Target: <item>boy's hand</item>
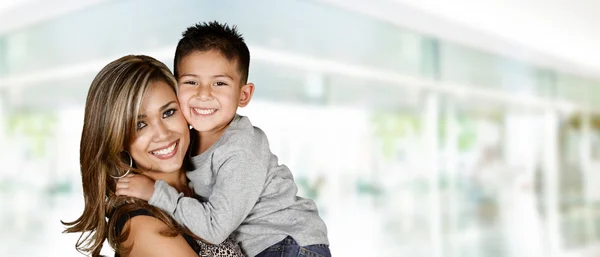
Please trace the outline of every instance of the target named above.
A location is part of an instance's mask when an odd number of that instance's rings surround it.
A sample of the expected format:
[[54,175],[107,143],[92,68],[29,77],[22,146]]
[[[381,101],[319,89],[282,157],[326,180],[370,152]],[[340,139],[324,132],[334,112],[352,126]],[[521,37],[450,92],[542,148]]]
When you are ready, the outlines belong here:
[[155,181],[147,176],[139,174],[130,174],[125,177],[118,179],[116,187],[116,194],[126,196],[138,198],[147,201],[150,199],[154,191],[154,185]]

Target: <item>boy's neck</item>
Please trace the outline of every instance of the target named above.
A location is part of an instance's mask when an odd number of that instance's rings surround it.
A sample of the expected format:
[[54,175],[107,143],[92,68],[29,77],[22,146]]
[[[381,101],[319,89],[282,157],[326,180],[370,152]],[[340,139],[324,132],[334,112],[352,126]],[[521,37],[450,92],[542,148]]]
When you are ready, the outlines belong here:
[[195,150],[192,154],[194,156],[202,154],[218,141],[219,139],[224,133],[230,125],[233,119],[226,124],[226,125],[221,128],[215,130],[209,131],[196,131],[198,137],[197,139],[198,143],[196,143]]
[[202,154],[218,141],[219,139],[223,134],[227,127],[227,126],[217,131],[203,132],[198,132],[198,139],[199,143],[197,145],[197,150],[195,154],[196,155]]

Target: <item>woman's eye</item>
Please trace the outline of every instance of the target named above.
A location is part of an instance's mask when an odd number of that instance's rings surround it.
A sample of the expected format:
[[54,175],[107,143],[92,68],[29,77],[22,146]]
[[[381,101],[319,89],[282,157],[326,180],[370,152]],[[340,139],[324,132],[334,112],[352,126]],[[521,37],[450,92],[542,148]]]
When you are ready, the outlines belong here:
[[175,114],[176,110],[174,109],[170,109],[166,111],[163,114],[163,118],[166,118],[171,116]]
[[136,126],[136,130],[138,130],[142,129],[147,125],[143,122],[138,122]]

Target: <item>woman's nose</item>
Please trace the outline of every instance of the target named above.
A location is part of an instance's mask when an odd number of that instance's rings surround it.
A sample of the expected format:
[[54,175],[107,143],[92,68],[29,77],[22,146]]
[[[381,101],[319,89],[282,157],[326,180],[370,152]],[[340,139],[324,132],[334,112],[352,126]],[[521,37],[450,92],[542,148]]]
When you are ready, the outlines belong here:
[[160,141],[166,139],[167,139],[168,135],[169,135],[169,131],[166,125],[162,122],[158,122],[155,126],[155,133],[154,137],[155,141]]

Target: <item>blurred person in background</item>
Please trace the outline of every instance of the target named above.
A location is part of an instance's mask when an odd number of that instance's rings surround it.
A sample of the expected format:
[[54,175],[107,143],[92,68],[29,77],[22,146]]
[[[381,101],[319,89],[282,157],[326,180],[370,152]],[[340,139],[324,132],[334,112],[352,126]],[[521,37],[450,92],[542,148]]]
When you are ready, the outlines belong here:
[[479,206],[482,210],[480,219],[487,221],[487,226],[497,225],[507,250],[508,256],[521,257],[541,257],[543,252],[541,239],[542,235],[542,228],[541,219],[536,208],[536,198],[533,188],[534,178],[533,167],[529,168],[522,165],[510,165],[504,161],[500,147],[496,144],[482,145],[481,156],[477,168],[476,181],[480,184],[487,201],[482,201]]
[[115,251],[115,256],[243,256],[238,245],[230,238],[218,245],[207,244],[176,223],[167,213],[141,200],[116,195],[117,179],[135,176],[146,176],[154,180],[163,180],[187,196],[193,196],[192,190],[188,187],[183,166],[190,140],[188,126],[179,108],[176,93],[177,82],[168,68],[162,63],[151,57],[128,55],[111,62],[100,71],[92,82],[86,101],[84,123],[80,147],[80,161],[85,205],[83,214],[73,222],[62,222],[69,227],[64,232],[71,233],[82,233],[76,244],[76,250],[99,257],[103,242],[107,239]]

